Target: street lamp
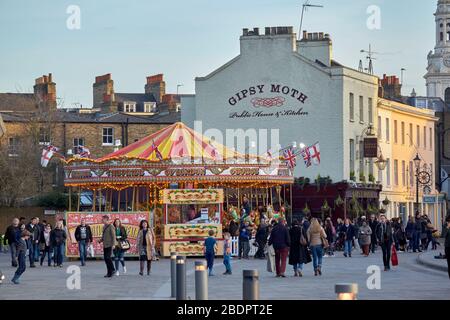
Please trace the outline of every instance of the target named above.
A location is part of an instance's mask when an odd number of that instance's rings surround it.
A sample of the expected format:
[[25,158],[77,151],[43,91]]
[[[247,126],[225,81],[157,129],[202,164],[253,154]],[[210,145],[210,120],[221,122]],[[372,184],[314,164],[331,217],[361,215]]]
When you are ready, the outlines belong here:
[[336,284],[335,287],[335,292],[337,295],[337,300],[357,300],[358,286],[357,284],[353,283],[344,283],[340,284]]
[[417,153],[415,157],[413,160],[416,170],[415,176],[416,178],[416,199],[415,203],[416,209],[418,212],[419,204],[419,186],[421,185],[425,185],[425,186],[429,184],[431,180],[431,175],[427,170],[425,164],[423,171],[421,168],[421,159]]
[[387,162],[386,158],[385,160],[382,154],[380,152],[380,155],[375,162],[375,163],[379,170],[383,171],[386,168]]

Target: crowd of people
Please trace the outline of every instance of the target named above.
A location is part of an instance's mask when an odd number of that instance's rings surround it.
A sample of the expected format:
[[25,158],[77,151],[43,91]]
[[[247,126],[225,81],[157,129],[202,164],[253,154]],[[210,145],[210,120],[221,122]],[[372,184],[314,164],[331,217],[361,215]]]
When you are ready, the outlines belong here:
[[[44,220],[41,223],[39,217],[33,217],[28,224],[24,218],[13,218],[11,225],[7,227],[4,238],[4,244],[8,246],[11,256],[11,265],[17,269],[12,280],[14,284],[20,284],[19,279],[26,269],[26,256],[28,255],[30,268],[35,268],[38,262],[42,267],[46,258],[48,266],[58,267],[62,268],[65,257],[65,250],[68,232],[64,219],[58,220],[53,228],[51,224]],[[126,230],[119,218],[110,223],[109,215],[103,215],[102,220],[104,225],[101,238],[97,241],[103,245],[104,259],[107,271],[105,277],[120,276],[119,270],[121,265],[123,274],[127,272],[124,256],[126,251],[130,248]],[[147,275],[151,274],[151,263],[155,256],[155,235],[147,220],[141,220],[137,237],[137,246],[140,264],[140,273],[143,277],[145,264],[147,264]],[[80,223],[75,230],[74,235],[78,245],[81,266],[86,266],[88,251],[93,243],[93,236],[90,226],[86,224],[85,219],[81,219]]]

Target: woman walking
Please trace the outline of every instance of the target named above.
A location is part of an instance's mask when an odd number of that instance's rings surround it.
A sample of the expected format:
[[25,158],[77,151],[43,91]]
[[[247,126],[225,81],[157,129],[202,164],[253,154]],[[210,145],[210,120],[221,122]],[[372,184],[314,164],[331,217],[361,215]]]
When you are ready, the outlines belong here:
[[323,248],[327,237],[325,232],[316,218],[311,218],[311,224],[307,231],[307,236],[313,256],[314,276],[322,275],[321,267],[322,267]]
[[145,261],[147,261],[147,275],[150,275],[152,258],[153,256],[153,249],[155,238],[154,233],[147,220],[142,220],[139,227],[140,229],[137,236],[137,243],[140,259],[140,270],[139,275],[143,276]]
[[51,243],[51,234],[52,228],[50,224],[46,224],[44,228],[44,230],[41,234],[40,241],[39,247],[40,245],[40,251],[42,252],[40,260],[40,266],[42,266],[46,255],[48,256],[48,266],[51,266],[53,249],[52,250]]
[[325,221],[325,233],[326,233],[329,244],[327,251],[328,256],[334,256],[334,250],[336,233],[336,229],[335,229],[331,220],[332,219],[328,217]]
[[123,268],[123,272],[126,273],[127,271],[124,258],[125,251],[122,247],[121,243],[127,239],[127,234],[126,229],[122,226],[121,221],[120,219],[116,218],[113,223],[113,224],[115,230],[117,246],[114,248],[113,253],[115,264],[116,276],[119,276],[119,261]]
[[359,229],[359,237],[360,243],[362,250],[363,253],[366,257],[369,256],[370,247],[371,243],[371,239],[372,231],[370,227],[365,220],[364,222],[363,220],[362,225]]
[[51,241],[51,245],[54,249],[54,267],[58,266],[61,267],[63,266],[63,259],[66,237],[67,239],[67,235],[64,229],[64,226],[62,221],[58,221],[56,224],[55,229],[52,230],[50,234]]
[[291,228],[289,232],[290,234],[291,244],[289,254],[289,264],[293,266],[294,272],[294,277],[302,277],[302,272],[304,264],[308,263],[308,258],[307,239],[306,241],[307,235],[303,228],[296,219],[294,220]]

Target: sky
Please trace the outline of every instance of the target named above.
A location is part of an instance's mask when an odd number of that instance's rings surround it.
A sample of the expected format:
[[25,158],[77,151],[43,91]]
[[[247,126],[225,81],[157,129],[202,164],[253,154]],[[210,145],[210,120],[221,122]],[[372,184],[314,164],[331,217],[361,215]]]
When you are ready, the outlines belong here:
[[[52,73],[57,86],[57,95],[63,108],[80,104],[87,108],[92,106],[92,85],[96,76],[111,72],[116,92],[144,92],[145,77],[163,72],[168,93],[175,93],[180,84],[179,93],[195,93],[194,77],[205,76],[239,54],[239,38],[243,28],[274,26],[294,26],[294,30],[298,30],[300,25],[301,5],[305,0],[80,0],[42,0],[38,1],[12,0],[0,0],[0,92],[32,92],[35,78],[45,74]],[[400,78],[401,68],[405,68],[403,94],[408,95],[414,87],[419,95],[426,95],[424,75],[426,71],[428,53],[435,46],[435,26],[433,14],[436,10],[437,0],[311,0],[310,3],[323,5],[323,8],[311,8],[305,13],[302,30],[329,33],[333,41],[333,58],[348,67],[357,68],[361,58],[366,67],[366,56],[360,49],[368,50],[369,44],[375,52],[374,71],[378,76],[397,74]],[[380,7],[380,29],[369,29],[366,24],[370,16],[367,12],[368,7],[373,5]],[[80,29],[69,29],[66,24],[71,15],[67,10],[72,4],[80,8]]]

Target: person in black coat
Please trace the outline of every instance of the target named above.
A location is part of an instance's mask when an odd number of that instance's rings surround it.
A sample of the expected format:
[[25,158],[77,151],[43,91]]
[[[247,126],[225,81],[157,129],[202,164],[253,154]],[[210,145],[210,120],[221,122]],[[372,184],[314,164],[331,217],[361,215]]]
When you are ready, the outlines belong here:
[[37,217],[33,217],[28,225],[26,225],[25,229],[30,232],[31,236],[28,240],[29,257],[30,267],[30,268],[34,268],[35,266],[35,262],[39,262],[39,247],[40,233],[41,235],[40,229],[38,225],[38,219]]
[[78,243],[78,244],[81,266],[85,266],[85,264],[87,257],[87,249],[90,243],[93,243],[93,239],[91,230],[90,226],[86,224],[85,219],[81,219],[80,224],[76,229],[75,232],[75,238]]
[[391,223],[387,219],[385,215],[380,215],[380,222],[376,228],[376,232],[377,240],[382,250],[384,267],[384,271],[390,271],[391,248],[393,243],[393,229]]
[[19,219],[15,218],[14,218],[11,225],[7,227],[5,234],[4,245],[8,244],[10,249],[11,257],[11,261],[12,267],[17,267],[18,265],[16,245],[17,242],[20,237],[20,233],[21,233],[19,225]]
[[278,223],[273,227],[268,244],[273,246],[275,253],[275,262],[277,277],[285,277],[286,261],[288,256],[289,248],[291,244],[288,228],[286,227],[284,219],[280,218]]
[[446,228],[444,229],[445,235],[445,245],[444,243],[445,250],[445,254],[447,262],[448,270],[448,274],[450,279],[450,214],[446,219]]
[[260,226],[259,224],[255,237],[255,240],[258,246],[258,250],[255,254],[255,258],[264,259],[265,259],[264,249],[267,241],[268,233],[268,227],[264,220],[261,220]]
[[345,219],[345,223],[341,226],[340,230],[344,235],[344,256],[347,257],[351,257],[352,252],[353,242],[355,238],[356,235],[354,227],[351,222],[349,218]]
[[231,220],[229,224],[229,230],[228,230],[232,238],[233,237],[238,236],[239,226],[234,220]]
[[376,232],[376,228],[378,224],[378,223],[377,219],[375,215],[371,215],[369,222],[369,227],[370,227],[372,232],[371,237],[371,252],[374,253],[375,253],[377,245]]
[[289,255],[289,259],[288,263],[293,266],[294,270],[294,275],[295,277],[299,276],[302,277],[302,273],[303,265],[308,263],[311,260],[309,256],[307,245],[307,237],[306,232],[303,227],[299,224],[297,220],[294,220],[291,227],[289,231],[290,240]]
[[414,227],[413,240],[413,252],[422,252],[420,245],[422,229],[422,220],[421,216],[419,212],[416,212],[416,214],[414,223],[415,229]]

